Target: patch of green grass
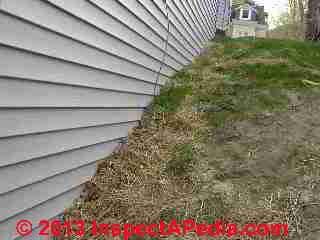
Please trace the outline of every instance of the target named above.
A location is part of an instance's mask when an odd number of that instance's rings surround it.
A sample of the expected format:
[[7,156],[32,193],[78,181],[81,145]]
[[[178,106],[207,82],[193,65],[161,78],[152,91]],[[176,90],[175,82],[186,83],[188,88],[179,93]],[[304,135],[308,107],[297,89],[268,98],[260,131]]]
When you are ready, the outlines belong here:
[[186,217],[186,211],[184,209],[170,208],[165,208],[167,209],[162,209],[160,215],[160,219],[166,222],[169,222],[173,220],[174,219],[178,221],[178,222],[184,220]]
[[[211,124],[216,127],[222,126],[228,121],[245,119],[254,114],[266,111],[271,111],[282,110],[289,102],[286,91],[304,91],[308,88],[304,82],[306,80],[318,83],[320,79],[315,66],[320,66],[320,45],[312,43],[305,43],[287,40],[257,39],[243,38],[241,39],[226,39],[212,48],[212,52],[203,57],[202,61],[198,60],[196,66],[192,66],[198,74],[191,78],[195,85],[204,85],[205,90],[193,91],[192,94],[194,103],[201,111],[205,111]],[[275,59],[275,63],[246,63],[232,68],[224,67],[223,62],[232,59],[239,59],[258,58],[263,59]],[[202,80],[208,77],[208,70],[214,74],[217,70],[217,66],[214,65],[214,57],[219,63],[219,73],[224,75],[223,79],[216,79]],[[276,63],[278,58],[282,58],[288,59],[288,63]],[[206,76],[199,75],[199,72],[205,72]],[[216,84],[210,84],[209,81],[214,81]]]
[[192,92],[192,88],[190,87],[191,75],[184,70],[179,71],[175,76],[173,76],[170,82],[161,88],[161,90],[160,95],[155,97],[153,104],[153,111],[156,112],[176,112],[178,108],[187,95],[191,94]]
[[195,156],[194,151],[192,144],[182,144],[175,146],[175,147],[172,158],[170,160],[167,164],[165,171],[168,174],[172,176],[183,176],[187,174],[191,168],[194,161]]
[[153,107],[155,112],[176,112],[181,103],[184,99],[190,92],[190,88],[186,86],[173,86],[167,85],[162,88],[161,93],[160,95],[155,98]]
[[250,49],[246,49],[240,48],[238,49],[237,49],[233,52],[231,56],[232,56],[233,59],[240,59],[246,57],[250,55]]
[[[212,125],[219,127],[223,126],[226,121],[231,120],[240,120],[246,118],[251,115],[268,110],[269,111],[280,109],[288,104],[288,98],[283,92],[282,88],[276,86],[272,86],[272,81],[269,83],[261,83],[257,80],[255,81],[239,80],[231,82],[224,81],[219,84],[217,89],[207,96],[203,96],[200,98],[196,97],[197,101],[201,100],[201,104],[204,104],[208,106],[206,110],[208,118]],[[238,77],[234,75],[234,80]],[[271,87],[267,87],[270,83]]]
[[256,64],[244,64],[237,68],[233,70],[234,74],[244,78],[248,78],[250,80],[252,87],[259,88],[269,88],[296,89],[300,89],[306,87],[303,83],[303,79],[313,80],[317,81],[319,77],[306,70],[297,69],[287,64],[274,64],[270,65],[258,63]]
[[305,42],[289,40],[261,39],[242,38],[240,39],[227,39],[223,42],[225,46],[224,54],[228,55],[235,58],[260,57],[266,57],[283,58],[287,59],[292,63],[305,67],[320,67],[320,44],[312,42]]
[[[265,39],[254,40],[249,38],[234,40],[229,38],[223,42],[223,54],[220,56],[216,56],[222,64],[219,65],[219,73],[224,74],[223,79],[214,79],[211,81],[216,81],[216,85],[208,84],[206,91],[198,92],[193,93],[194,104],[205,111],[211,124],[216,127],[222,127],[227,121],[240,120],[244,119],[254,114],[266,111],[273,111],[282,110],[289,102],[286,91],[303,91],[307,90],[307,86],[304,81],[310,81],[316,84],[320,82],[320,77],[316,65],[320,66],[320,45],[312,43],[304,43],[293,41],[284,41]],[[230,68],[223,68],[223,57],[227,60],[234,59],[247,59],[251,57],[254,59],[257,57],[261,59],[266,58],[271,59],[270,63],[246,63]],[[285,58],[289,60],[288,63],[277,63],[276,59]],[[211,71],[213,72],[217,70],[212,64]],[[272,64],[272,59],[276,60]],[[213,52],[211,56],[215,56]]]
[[293,62],[299,65],[304,66],[320,66],[320,45],[312,42],[304,42],[288,40],[281,40],[283,41],[266,39],[264,40],[254,41],[254,49],[258,50],[265,49],[269,49],[275,56],[287,58]]

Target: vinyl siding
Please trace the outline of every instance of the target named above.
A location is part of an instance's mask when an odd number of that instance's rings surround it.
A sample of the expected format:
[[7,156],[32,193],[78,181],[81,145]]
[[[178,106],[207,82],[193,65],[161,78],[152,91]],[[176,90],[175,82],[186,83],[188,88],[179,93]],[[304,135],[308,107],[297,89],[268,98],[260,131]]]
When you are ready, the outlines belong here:
[[[173,74],[192,62],[193,58],[199,55],[208,41],[215,38],[218,5],[228,0],[167,0],[167,5],[161,0],[0,0],[0,206],[0,239],[16,239],[15,226],[18,220],[27,219],[33,222],[35,228],[40,219],[50,219],[62,214],[64,209],[81,193],[83,184],[94,175],[97,161],[110,155],[119,144],[138,123],[145,108]],[[36,233],[24,239],[42,239]]]
[[217,28],[224,31],[228,29],[231,19],[231,1],[229,0],[225,0],[227,1],[223,1],[219,2],[218,10],[217,13],[218,11],[217,17],[218,15],[217,22]]

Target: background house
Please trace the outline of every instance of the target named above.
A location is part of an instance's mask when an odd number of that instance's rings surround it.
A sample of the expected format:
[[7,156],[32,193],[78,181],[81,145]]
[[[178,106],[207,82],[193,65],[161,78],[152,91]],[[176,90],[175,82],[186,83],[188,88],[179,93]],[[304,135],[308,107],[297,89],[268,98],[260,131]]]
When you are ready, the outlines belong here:
[[244,37],[256,37],[263,38],[267,36],[268,29],[268,25],[267,21],[268,15],[264,10],[264,6],[257,5],[254,1],[250,0],[237,0],[232,3],[232,7],[231,22],[228,31],[228,35],[233,38]]

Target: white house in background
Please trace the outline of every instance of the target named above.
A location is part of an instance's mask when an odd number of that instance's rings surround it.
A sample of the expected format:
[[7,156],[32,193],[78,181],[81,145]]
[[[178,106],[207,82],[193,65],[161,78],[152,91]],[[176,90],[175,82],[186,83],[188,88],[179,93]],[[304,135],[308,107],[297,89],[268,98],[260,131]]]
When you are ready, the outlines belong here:
[[234,1],[232,6],[231,23],[230,23],[227,35],[233,38],[244,37],[256,37],[263,38],[267,36],[268,29],[268,25],[267,21],[268,15],[264,10],[264,6],[257,5],[254,1],[250,0],[237,0],[239,1]]

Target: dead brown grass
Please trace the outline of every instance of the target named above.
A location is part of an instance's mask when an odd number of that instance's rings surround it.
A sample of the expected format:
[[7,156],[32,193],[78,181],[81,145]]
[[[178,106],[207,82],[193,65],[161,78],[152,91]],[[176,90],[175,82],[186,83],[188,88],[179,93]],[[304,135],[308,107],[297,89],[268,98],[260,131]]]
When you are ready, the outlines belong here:
[[162,217],[164,211],[173,208],[184,208],[189,204],[195,186],[191,176],[181,176],[177,177],[171,176],[165,173],[166,166],[174,154],[175,146],[183,144],[192,144],[194,152],[202,152],[202,147],[198,137],[198,129],[204,126],[201,119],[201,114],[187,109],[182,109],[176,114],[162,113],[145,115],[141,126],[136,128],[129,134],[129,143],[120,147],[117,152],[110,157],[100,162],[96,175],[87,186],[85,198],[80,200],[69,212],[69,218],[80,218],[90,222],[95,219],[99,219],[101,222],[118,223],[148,223],[159,222]]

